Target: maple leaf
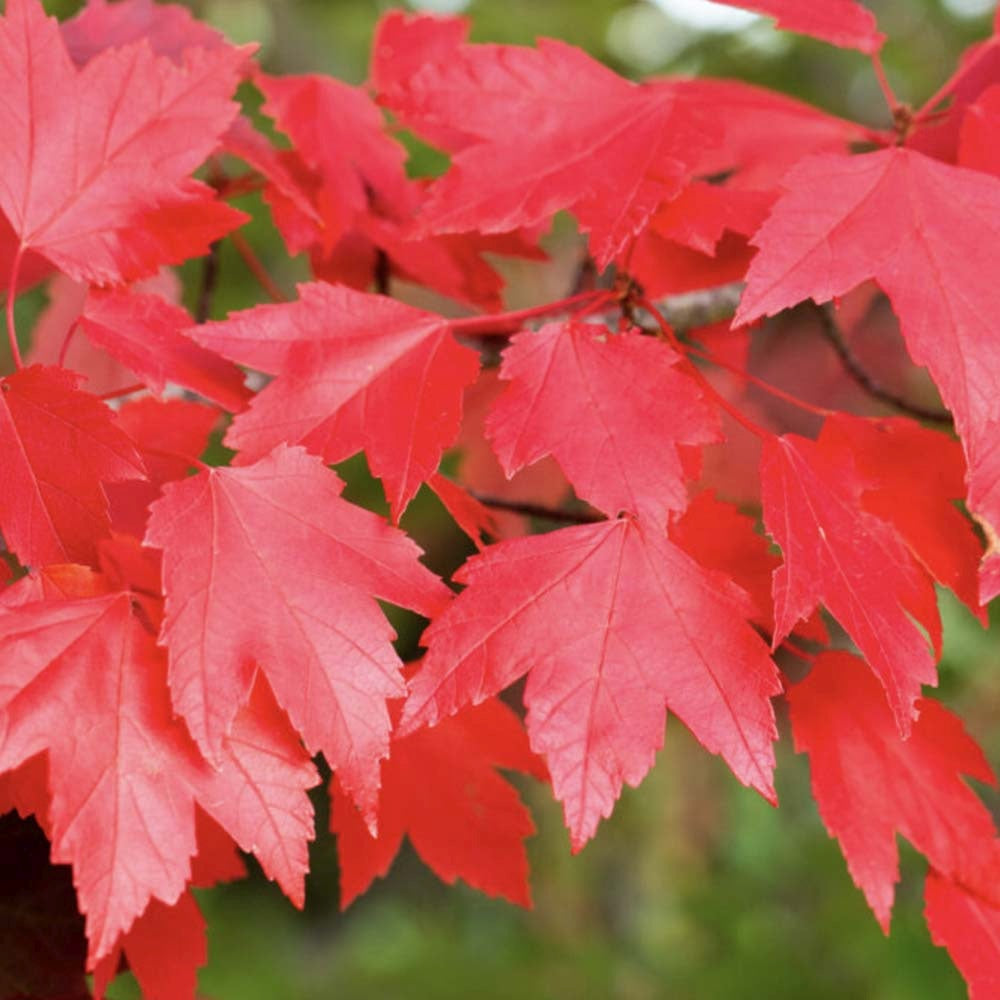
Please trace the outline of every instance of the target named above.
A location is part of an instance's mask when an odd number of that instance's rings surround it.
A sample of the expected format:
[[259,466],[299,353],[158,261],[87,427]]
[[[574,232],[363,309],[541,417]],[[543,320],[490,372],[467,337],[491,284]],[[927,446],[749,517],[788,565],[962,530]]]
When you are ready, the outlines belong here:
[[193,806],[176,763],[190,753],[173,724],[162,675],[157,686],[156,651],[152,638],[134,620],[127,594],[109,593],[73,600],[32,602],[5,612],[0,619],[0,653],[4,734],[0,771],[17,765],[42,750],[48,750],[50,764],[52,860],[72,864],[80,907],[86,918],[91,964],[106,954],[154,896],[173,903],[187,883],[194,846]]
[[662,237],[710,256],[715,256],[718,245],[727,231],[750,237],[764,220],[773,201],[770,193],[695,181],[690,184],[675,198],[664,204],[650,220],[650,229]]
[[960,720],[936,702],[923,698],[909,739],[901,739],[878,685],[860,659],[844,652],[830,652],[818,656],[808,677],[788,690],[796,750],[809,753],[813,790],[824,824],[840,845],[855,883],[861,888],[883,931],[887,933],[898,871],[897,830],[922,852],[939,872],[997,896],[995,885],[999,855],[992,818],[983,804],[959,776],[961,772],[993,786],[995,779],[981,750],[966,733]]
[[0,520],[6,541],[26,566],[70,561],[93,562],[96,539],[107,534],[110,524],[107,501],[102,482],[145,478],[142,460],[126,435],[115,425],[112,412],[97,398],[76,388],[79,377],[65,370],[32,366],[0,380],[0,447],[5,457],[0,466]]
[[775,619],[773,642],[775,646],[790,634],[796,622],[812,613],[820,599],[857,644],[880,679],[903,736],[908,731],[922,683],[936,684],[935,662],[919,624],[925,628],[935,649],[939,649],[941,629],[934,588],[929,576],[921,569],[891,526],[863,509],[860,497],[865,484],[843,454],[828,455],[819,445],[792,434],[766,440],[762,449],[761,478],[764,525],[782,550],[783,564],[775,573],[773,584]]
[[[680,517],[676,518],[669,526],[669,538],[705,568],[726,573],[753,601],[754,612],[750,620],[766,632],[771,630],[774,620],[771,584],[773,573],[780,565],[780,560],[770,552],[766,538],[757,532],[752,519],[738,512],[732,504],[721,501],[710,491],[705,491],[695,497]],[[820,618],[815,616],[808,623],[795,629],[803,637],[826,643],[828,636]]]
[[612,517],[624,510],[664,523],[670,511],[683,510],[688,500],[679,446],[704,444],[721,439],[716,412],[708,406],[697,383],[678,367],[679,357],[668,345],[631,331],[613,335],[606,327],[580,322],[547,323],[541,330],[516,334],[504,351],[500,377],[510,383],[488,416],[486,431],[507,476],[547,455],[553,455],[579,496]]
[[[463,423],[455,444],[459,454],[457,477],[462,484],[474,491],[507,500],[538,504],[544,506],[557,506],[569,492],[569,486],[556,462],[550,458],[544,458],[510,477],[506,476],[485,436],[485,420],[504,387],[497,368],[484,368],[476,382],[467,389],[463,399]],[[496,529],[495,538],[518,537],[527,533],[528,521],[521,515],[496,508],[493,512],[493,522]]]
[[720,0],[725,4],[764,14],[775,18],[779,28],[815,37],[841,47],[856,49],[867,54],[873,54],[881,48],[885,36],[878,32],[875,18],[871,11],[854,0],[823,0],[819,3],[803,4],[798,0]]
[[991,905],[940,873],[932,870],[928,873],[925,885],[925,917],[933,942],[939,946],[944,946],[966,982],[971,1000],[990,1000],[1000,992],[1000,908]]
[[514,712],[497,699],[490,699],[436,725],[393,741],[391,756],[383,763],[377,839],[370,834],[353,805],[340,791],[335,777],[332,783],[331,831],[337,835],[341,877],[341,908],[346,908],[378,878],[386,874],[407,835],[418,855],[444,881],[452,885],[458,877],[486,893],[526,906],[530,903],[524,838],[535,832],[532,820],[513,787],[496,774],[497,767],[528,772],[544,781],[546,772],[529,749],[523,727]]
[[[825,422],[820,440],[827,450],[848,453],[865,485],[861,506],[893,526],[916,558],[941,586],[949,587],[985,625],[985,612],[979,606],[977,570],[982,548],[970,522],[953,504],[965,496],[965,464],[960,445],[954,439],[904,418],[864,420],[841,413]],[[921,489],[913,490],[914,469],[921,470]]]
[[[995,446],[1000,428],[1000,352],[991,317],[1000,305],[995,269],[989,262],[971,268],[969,261],[979,259],[977,247],[992,245],[1000,235],[1000,179],[936,161],[908,149],[896,148],[850,158],[830,155],[807,158],[785,177],[787,191],[753,241],[761,248],[747,274],[747,285],[735,322],[746,323],[811,297],[818,302],[843,294],[872,277],[889,296],[912,358],[930,371],[956,421],[968,462],[968,506],[994,535],[1000,535],[1000,450]],[[980,597],[984,602],[1000,591],[1000,560],[991,549],[981,571]]]
[[[383,113],[365,91],[318,75],[277,78],[258,73],[256,83],[267,99],[264,109],[295,143],[295,151],[282,152],[278,165],[282,170],[264,190],[276,223],[292,252],[309,251],[315,277],[364,289],[376,280],[380,257],[392,273],[484,308],[499,309],[502,279],[480,255],[486,251],[545,259],[532,242],[509,233],[491,237],[475,233],[442,234],[415,239],[407,229],[424,198],[422,185],[406,177],[404,148],[386,133]],[[281,174],[295,178],[296,190],[290,191]],[[303,213],[301,193],[307,193],[309,208]]]
[[436,472],[428,481],[427,484],[458,526],[481,551],[484,547],[482,538],[484,534],[499,538],[499,531],[493,511],[479,501],[455,482]]
[[401,203],[412,206],[404,165],[407,156],[404,148],[385,133],[383,114],[366,93],[345,83],[318,75],[275,77],[258,72],[253,80],[266,99],[263,109],[293,141],[300,157],[321,176],[320,208],[325,228],[322,236],[328,250],[369,209],[369,199],[392,209]]
[[917,113],[912,130],[906,138],[905,146],[953,164],[959,158],[962,132],[970,109],[991,86],[1000,82],[1000,35],[995,27],[993,36],[969,46],[962,54],[955,72],[938,91],[930,104]]
[[248,462],[267,454],[278,443],[300,444],[332,464],[364,449],[373,473],[383,479],[394,518],[398,518],[424,481],[436,471],[444,449],[453,442],[459,430],[462,392],[479,374],[478,354],[456,342],[445,319],[380,296],[319,282],[300,285],[298,302],[261,306],[188,331],[195,341],[237,362],[280,376],[254,397],[250,407],[233,422],[224,440]]
[[208,955],[205,934],[205,920],[191,892],[186,890],[174,904],[168,905],[154,899],[110,954],[100,961],[94,971],[95,996],[102,997],[118,971],[123,951],[128,961],[128,966],[142,990],[143,1000],[197,1000],[197,970],[206,963]]
[[428,652],[413,680],[399,731],[401,736],[491,696],[528,672],[525,700],[531,748],[546,757],[556,796],[562,801],[573,847],[579,850],[611,810],[624,782],[634,786],[645,776],[662,741],[667,707],[678,716],[709,751],[721,754],[737,777],[772,801],[774,718],[769,700],[781,687],[763,642],[741,616],[752,613],[748,597],[723,576],[704,570],[666,539],[661,529],[625,518],[499,543],[466,563],[454,579],[469,585],[423,635]]
[[961,126],[958,160],[964,166],[996,175],[1000,175],[1000,157],[991,138],[995,131],[1000,113],[1000,84],[994,84],[983,91],[974,103],[967,108]]
[[289,238],[288,229],[276,211],[275,220],[285,238],[290,252],[297,252],[307,246],[310,240],[320,238],[324,223],[300,181],[289,165],[296,154],[289,150],[278,150],[272,145],[271,141],[259,132],[244,114],[235,118],[220,140],[222,148],[227,152],[242,159],[268,180],[268,186],[265,190],[265,198],[271,201],[273,197],[287,201],[297,214],[304,217],[307,224],[304,228],[310,234],[301,246],[298,241]]
[[737,80],[695,78],[663,80],[660,85],[671,89],[682,102],[698,107],[709,108],[721,133],[718,143],[703,145],[699,150],[693,173],[697,176],[730,175],[724,187],[759,192],[779,191],[780,181],[790,167],[807,155],[822,152],[849,152],[854,144],[872,140],[872,134],[855,122],[833,116],[797,99]]
[[295,903],[301,904],[306,842],[311,836],[312,809],[305,791],[319,776],[294,737],[266,700],[256,699],[237,714],[217,769],[206,766],[169,704],[165,656],[133,610],[134,597],[84,568],[68,566],[49,576],[22,580],[0,614],[0,712],[5,734],[0,753],[0,772],[16,767],[45,749],[48,753],[51,801],[46,817],[54,861],[72,863],[80,907],[86,918],[90,966],[109,954],[153,899],[172,905],[192,876],[191,857],[196,851],[195,801],[244,848],[257,854],[266,873],[279,882]]
[[182,332],[190,328],[193,322],[186,310],[170,303],[157,295],[118,290],[90,290],[79,318],[80,327],[94,344],[106,350],[155,391],[162,394],[169,380],[194,391],[233,412],[243,409],[253,394],[244,386],[244,375],[238,368],[185,337]]
[[[240,707],[246,702],[259,669],[312,754],[322,751],[369,821],[374,814],[378,785],[378,761],[388,753],[390,725],[385,699],[404,695],[399,661],[391,645],[394,634],[374,599],[374,595],[432,617],[450,597],[447,588],[417,561],[418,547],[375,515],[347,503],[339,496],[342,484],[335,474],[301,449],[282,447],[252,466],[212,469],[168,486],[152,510],[145,543],[162,550],[167,609],[160,640],[169,648],[172,701],[208,758],[217,760]],[[297,554],[294,566],[287,562],[290,550]]]
[[[0,205],[17,234],[22,249],[33,248],[72,277],[101,283],[125,280],[154,272],[158,266],[207,251],[208,243],[242,223],[246,216],[208,198],[209,189],[186,178],[212,150],[238,109],[230,99],[247,52],[240,49],[190,50],[180,68],[141,44],[103,51],[79,71],[72,64],[56,22],[46,17],[38,0],[9,0],[0,27],[0,87],[6,98],[0,108],[0,129],[6,137],[0,153]],[[206,217],[208,227],[187,231],[178,224],[194,210]]]
[[[2,210],[0,210],[0,291],[5,292],[9,289],[13,264],[19,250],[19,240]],[[17,290],[21,291],[36,284],[52,273],[54,267],[47,260],[31,250],[21,256],[17,278]]]
[[158,3],[153,0],[117,0],[113,4],[103,0],[87,0],[86,6],[75,16],[61,23],[61,31],[68,51],[76,65],[84,65],[103,50],[145,40],[156,54],[164,55],[181,65],[184,51],[191,48],[211,50],[232,47],[221,33],[209,25],[194,18],[190,11],[178,4]]
[[536,49],[497,45],[434,46],[428,54],[439,59],[424,63],[403,86],[400,80],[382,99],[406,125],[431,139],[457,133],[462,136],[448,173],[432,186],[418,226],[422,234],[459,231],[502,232],[548,222],[559,209],[570,209],[591,238],[591,251],[600,269],[612,261],[640,230],[660,203],[680,191],[700,150],[714,140],[709,119],[692,104],[679,101],[668,85],[633,85],[571,46],[541,38]]
[[[383,103],[393,108],[409,102],[408,89],[413,78],[425,64],[444,65],[459,53],[468,36],[470,24],[467,18],[406,13],[397,10],[386,13],[377,24],[372,44],[370,67],[370,82]],[[438,122],[433,114],[423,114],[410,106],[408,122],[412,125],[419,118],[419,131],[430,142],[444,149],[454,151],[466,145],[472,137],[463,127],[461,122]]]
[[163,400],[145,397],[122,405],[117,413],[117,422],[129,437],[141,455],[149,480],[109,483],[105,487],[110,506],[112,525],[117,532],[130,532],[140,538],[144,534],[149,506],[159,495],[164,484],[184,477],[208,445],[210,433],[221,415],[217,409],[200,403],[177,399]]

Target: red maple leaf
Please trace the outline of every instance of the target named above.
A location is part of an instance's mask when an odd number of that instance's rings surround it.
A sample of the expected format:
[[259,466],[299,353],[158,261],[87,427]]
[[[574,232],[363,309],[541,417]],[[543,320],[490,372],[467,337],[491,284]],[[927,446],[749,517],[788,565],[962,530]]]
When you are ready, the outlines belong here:
[[605,266],[629,244],[661,202],[675,195],[688,178],[699,152],[714,140],[710,119],[690,103],[681,101],[667,85],[635,85],[621,78],[573,47],[543,38],[536,49],[496,45],[453,45],[455,29],[443,22],[444,43],[426,50],[431,59],[404,82],[397,77],[383,99],[405,124],[432,140],[459,136],[450,171],[432,187],[419,223],[421,232],[503,232],[547,222],[560,209],[570,209],[591,237],[591,251],[599,267]]
[[660,528],[625,518],[499,543],[466,563],[454,579],[468,586],[424,634],[428,652],[412,682],[400,729],[401,736],[491,696],[528,672],[525,700],[531,748],[545,756],[575,849],[580,849],[611,810],[624,782],[634,786],[646,775],[662,742],[667,708],[677,715],[709,751],[721,754],[739,779],[773,801],[773,742],[776,732],[769,698],[781,688],[763,642],[742,617],[752,613],[748,597],[721,575],[703,569],[668,541]]
[[[982,267],[968,267],[980,247],[992,245],[1000,236],[1000,179],[942,163],[901,147],[855,157],[825,156],[807,158],[784,178],[787,191],[753,241],[761,248],[747,274],[747,287],[735,322],[746,323],[811,297],[823,302],[873,278],[889,296],[913,360],[928,367],[954,417],[965,448],[968,465],[968,505],[995,538],[1000,532],[1000,450],[995,447],[1000,423],[1000,354],[990,318],[1000,304],[995,269],[986,261]],[[1000,591],[1000,561],[991,550],[982,570],[980,597],[985,601]]]
[[84,303],[79,320],[80,327],[93,343],[107,351],[158,394],[163,392],[167,382],[173,382],[196,392],[230,411],[241,411],[251,398],[251,393],[244,385],[244,375],[238,368],[185,337],[182,332],[190,328],[193,322],[187,311],[157,295],[120,290],[103,291],[92,290]]
[[625,510],[665,524],[668,512],[682,510],[689,501],[679,448],[720,440],[717,413],[705,402],[700,387],[678,364],[680,357],[667,345],[632,331],[614,335],[603,325],[569,322],[548,324],[537,331],[516,334],[504,352],[500,377],[510,384],[488,416],[486,431],[507,476],[550,454],[555,458],[580,497],[612,517]]
[[81,910],[86,915],[91,965],[108,954],[154,898],[172,905],[191,878],[191,857],[196,852],[195,801],[244,848],[257,854],[265,870],[301,906],[306,863],[305,844],[312,834],[312,808],[304,790],[316,782],[316,772],[264,690],[236,717],[216,768],[206,766],[169,704],[165,656],[134,610],[133,596],[83,567],[66,566],[54,575],[28,578],[7,592],[0,616],[0,667],[4,680],[0,698],[5,737],[0,752],[0,772],[13,768],[47,750],[51,800],[46,817],[54,861],[73,865]]
[[875,18],[871,11],[854,0],[822,0],[816,3],[803,4],[798,0],[720,0],[726,4],[765,14],[775,18],[779,28],[813,36],[835,45],[859,50],[869,54],[879,51],[885,36],[878,32]]
[[191,891],[186,891],[170,906],[154,898],[115,947],[94,969],[95,996],[102,997],[118,971],[123,952],[129,967],[142,991],[143,1000],[196,1000],[197,970],[207,962],[208,952],[205,936],[205,921]]
[[[0,108],[0,129],[6,137],[0,153],[0,205],[25,249],[32,248],[73,277],[108,283],[150,274],[163,263],[173,263],[206,251],[210,242],[239,225],[246,216],[212,200],[208,189],[187,178],[212,150],[238,109],[230,99],[247,52],[234,49],[190,50],[181,68],[141,44],[103,51],[79,71],[73,66],[55,19],[46,18],[38,0],[9,0],[0,28],[0,89],[6,96]],[[202,215],[202,227],[190,231],[178,226],[185,213]]]
[[180,65],[185,50],[192,48],[210,49],[231,48],[224,36],[209,25],[196,19],[189,10],[178,4],[158,3],[153,0],[117,0],[111,4],[106,0],[87,0],[87,4],[78,14],[62,23],[61,30],[68,50],[76,65],[83,65],[103,50],[145,40],[157,54],[168,56]]
[[387,298],[317,282],[300,286],[298,302],[258,307],[188,331],[191,338],[230,359],[280,377],[255,396],[249,408],[233,422],[224,440],[248,462],[267,454],[278,443],[300,444],[333,463],[364,449],[373,473],[383,479],[394,516],[397,520],[422,483],[436,471],[442,454],[459,433],[462,392],[479,374],[479,358],[474,351],[458,344],[444,319]]
[[[282,447],[250,467],[212,469],[168,486],[152,510],[145,543],[162,550],[166,608],[161,640],[169,649],[172,702],[209,758],[217,761],[240,707],[247,702],[256,674],[260,670],[311,753],[322,752],[371,823],[377,798],[379,761],[388,753],[390,728],[386,699],[405,694],[399,660],[390,644],[395,634],[374,600],[375,596],[432,616],[448,601],[448,589],[417,561],[418,547],[378,517],[339,498],[342,483],[321,461],[298,448]],[[297,553],[294,566],[286,561],[289,550]]]
[[0,466],[0,517],[5,539],[24,564],[35,566],[70,561],[93,562],[96,540],[108,532],[110,525],[107,499],[102,482],[145,478],[143,463],[129,438],[115,425],[112,412],[99,399],[77,388],[78,376],[62,369],[33,366],[0,380],[0,445],[5,457]]
[[166,483],[183,478],[198,461],[208,444],[209,436],[221,415],[217,408],[180,399],[163,400],[146,397],[122,404],[117,414],[117,423],[131,439],[142,458],[149,480],[141,481],[133,480],[106,484],[105,489],[109,500],[112,524],[116,531],[131,533],[140,539],[144,533],[150,504],[159,497],[162,488]]
[[992,785],[996,782],[982,751],[966,733],[960,720],[936,702],[923,698],[909,739],[901,739],[878,684],[857,657],[833,651],[818,656],[808,677],[788,690],[796,750],[809,753],[813,791],[825,826],[838,840],[855,883],[861,888],[884,932],[888,933],[895,884],[899,877],[896,832],[906,837],[941,872],[1000,901],[995,885],[1000,857],[993,821],[986,807],[960,778],[960,772]]
[[774,573],[775,646],[789,635],[797,622],[809,616],[821,600],[862,650],[883,685],[901,732],[905,735],[916,712],[914,705],[923,683],[936,684],[935,662],[920,624],[929,634],[934,650],[939,650],[941,628],[933,582],[914,559],[892,526],[862,509],[861,497],[865,484],[844,454],[828,454],[821,446],[792,434],[764,441],[761,463],[762,498],[766,528],[782,549],[783,565]]
[[[919,562],[938,583],[951,589],[985,625],[985,617],[978,600],[978,566],[982,548],[968,518],[953,503],[965,497],[965,461],[957,440],[905,418],[864,420],[841,414],[825,422],[820,440],[829,453],[839,451],[849,456],[864,484],[861,506],[893,526]],[[913,470],[923,468],[920,490],[913,490]]]
[[488,894],[500,896],[522,905],[529,905],[528,866],[523,839],[534,832],[532,820],[513,787],[496,774],[495,767],[523,771],[545,780],[545,769],[529,749],[523,727],[514,712],[497,699],[490,699],[432,727],[394,740],[390,757],[383,763],[378,815],[378,836],[373,837],[350,801],[340,791],[335,777],[332,784],[331,830],[337,835],[341,877],[342,909],[367,890],[374,879],[386,875],[406,835],[420,857],[442,880],[450,884],[459,878]]
[[993,906],[945,876],[933,870],[928,873],[925,885],[925,916],[932,939],[936,945],[945,947],[967,983],[971,1000],[991,1000],[1000,993],[1000,908]]

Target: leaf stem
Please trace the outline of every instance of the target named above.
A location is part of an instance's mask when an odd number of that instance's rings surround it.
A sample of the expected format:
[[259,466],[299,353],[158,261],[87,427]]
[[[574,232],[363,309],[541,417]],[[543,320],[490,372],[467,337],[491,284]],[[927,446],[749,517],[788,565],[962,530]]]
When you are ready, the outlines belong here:
[[777,398],[810,413],[826,418],[835,415],[836,411],[809,403],[769,383],[745,370],[721,360],[701,346],[684,344],[683,349],[687,354],[692,354],[708,362],[741,378]]
[[977,48],[971,59],[967,62],[960,63],[958,68],[942,85],[913,115],[913,124],[918,125],[925,124],[931,116],[935,114],[935,110],[951,93],[954,89],[957,81],[961,76],[967,76],[973,68],[988,55],[995,52],[997,39],[993,38],[992,43],[985,43]]
[[234,231],[229,237],[231,243],[261,287],[273,302],[288,302],[288,297],[274,281],[240,231]]
[[187,455],[180,452],[165,449],[146,446],[141,447],[142,452],[187,463],[191,467],[197,468],[201,471],[211,472],[213,467],[204,462],[199,458]]
[[143,383],[135,383],[115,390],[97,395],[100,400],[109,400],[129,395],[141,391],[146,390],[147,386]]
[[460,336],[493,337],[507,337],[521,328],[526,321],[571,311],[577,305],[595,306],[611,302],[615,296],[607,290],[591,290],[543,305],[515,311],[462,318],[448,321],[453,333]]
[[877,82],[887,104],[894,121],[898,120],[905,107],[897,98],[892,88],[885,71],[880,52],[873,52],[870,57]]
[[17,296],[17,285],[24,248],[24,244],[20,243],[16,251],[12,263],[7,294],[6,312],[7,335],[13,361],[17,370],[21,370],[24,366],[17,340],[14,307]]
[[65,362],[70,344],[79,327],[78,321],[74,321],[69,327],[62,343],[56,364],[61,368],[65,367]]
[[[692,363],[689,370],[702,387],[706,394],[711,397],[744,428],[763,441],[773,437],[771,433],[753,422],[720,393]],[[636,305],[650,314],[657,323],[661,335],[682,357],[686,357],[686,349],[680,342],[673,330],[653,303],[647,299],[638,299]]]

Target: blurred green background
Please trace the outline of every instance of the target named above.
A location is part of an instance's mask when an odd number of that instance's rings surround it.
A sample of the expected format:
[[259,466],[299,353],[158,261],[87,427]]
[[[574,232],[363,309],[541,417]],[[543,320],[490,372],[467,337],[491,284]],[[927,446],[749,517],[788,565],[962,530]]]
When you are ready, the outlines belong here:
[[[614,815],[580,856],[571,857],[559,809],[540,786],[522,784],[540,832],[529,844],[535,907],[526,912],[465,889],[444,887],[406,851],[388,876],[345,913],[339,913],[335,842],[325,831],[326,805],[317,794],[318,826],[305,911],[298,914],[256,870],[249,880],[200,894],[210,929],[210,963],[201,980],[203,995],[220,1000],[358,1000],[362,998],[622,998],[865,998],[941,1000],[964,996],[964,987],[944,952],[932,946],[922,921],[923,860],[905,845],[891,938],[885,940],[848,875],[837,845],[826,836],[810,797],[806,762],[792,753],[784,719],[778,769],[779,811],[743,788],[673,720],[657,765],[638,791],[626,790]],[[737,77],[783,90],[832,111],[882,125],[887,115],[868,62],[859,55],[777,32],[762,18],[737,30],[719,12],[690,0],[441,0],[418,8],[467,13],[475,40],[529,44],[538,34],[557,37],[579,45],[628,76],[674,73]],[[199,0],[188,5],[235,40],[261,42],[261,60],[271,72],[323,71],[356,83],[364,79],[373,25],[392,4],[359,0]],[[994,4],[980,0],[871,0],[889,40],[883,57],[899,98],[919,106],[950,74],[963,47],[987,34]],[[940,694],[961,715],[994,762],[1000,761],[1000,645],[952,601],[943,599],[946,644]],[[253,304],[260,296],[239,265],[224,254],[216,313]],[[273,232],[263,219],[250,230],[250,241],[281,280],[291,282],[302,269],[285,261]],[[409,516],[412,531],[452,566],[463,554],[454,538],[426,540],[437,512],[426,498]],[[355,491],[369,497],[359,462],[350,466]],[[123,976],[111,996],[136,997],[135,985]],[[46,8],[64,17],[80,4],[51,2]]]

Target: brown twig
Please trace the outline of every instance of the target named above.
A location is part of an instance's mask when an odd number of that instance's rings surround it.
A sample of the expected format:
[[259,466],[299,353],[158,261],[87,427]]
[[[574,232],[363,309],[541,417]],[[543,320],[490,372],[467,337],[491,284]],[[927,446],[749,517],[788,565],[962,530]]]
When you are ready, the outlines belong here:
[[601,522],[607,520],[603,515],[595,511],[573,511],[556,508],[550,508],[543,505],[503,498],[469,490],[472,497],[485,506],[518,514],[565,524],[584,524]]
[[870,396],[916,418],[948,426],[953,425],[953,419],[949,413],[936,409],[927,408],[911,402],[884,387],[868,372],[854,355],[845,340],[829,305],[814,305],[813,307],[819,321],[822,334],[834,350],[849,375]]
[[221,241],[217,240],[210,245],[209,251],[204,260],[195,310],[195,319],[198,324],[205,323],[210,317],[213,298],[218,284]]

